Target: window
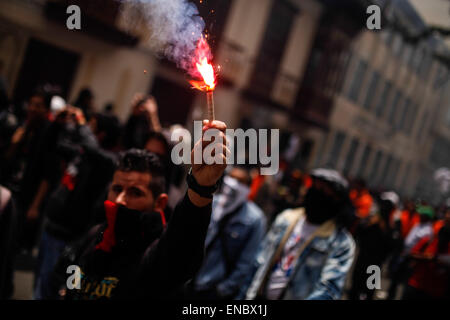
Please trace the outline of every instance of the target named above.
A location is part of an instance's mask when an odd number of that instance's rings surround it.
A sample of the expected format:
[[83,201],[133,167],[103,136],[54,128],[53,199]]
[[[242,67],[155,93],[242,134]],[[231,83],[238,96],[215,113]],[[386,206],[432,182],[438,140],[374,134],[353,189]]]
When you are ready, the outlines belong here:
[[447,71],[445,67],[443,65],[439,64],[438,63],[438,68],[436,72],[436,75],[433,86],[434,89],[439,89],[445,82],[446,84],[447,75]]
[[447,166],[450,162],[450,155],[447,150],[450,150],[450,144],[446,138],[442,137],[436,137],[434,140],[432,148],[431,153],[430,159],[433,159],[433,164],[437,167]]
[[449,126],[450,128],[450,107],[449,105],[447,112],[446,122],[447,126]]
[[215,52],[221,39],[232,3],[232,0],[221,0],[217,1],[204,1],[196,5],[199,11],[199,15],[204,18],[205,24],[205,28],[208,32],[208,42],[213,52]]
[[421,47],[416,47],[416,49],[414,53],[412,66],[413,68],[416,72],[419,70],[420,64],[422,60],[423,54],[423,48]]
[[393,158],[390,154],[387,158],[383,172],[382,177],[384,185],[386,186],[389,179],[389,171],[392,164]]
[[[351,51],[350,51],[347,50],[342,52],[341,57],[342,65],[344,66],[343,69],[343,79],[347,79],[347,75],[350,75],[349,70],[351,63],[353,55]],[[345,87],[345,84],[346,80],[342,81],[338,88],[341,93],[344,94]]]
[[411,45],[407,44],[405,44],[405,47],[402,55],[404,63],[408,65],[410,64],[411,58],[413,53],[413,49]]
[[403,40],[400,34],[396,34],[392,45],[392,51],[394,55],[399,56],[401,52],[403,44]]
[[432,56],[431,54],[428,50],[424,52],[424,57],[421,64],[420,63],[420,68],[419,72],[423,79],[427,79],[428,77],[429,72],[431,68],[432,60]]
[[275,79],[274,75],[277,74],[278,70],[289,36],[294,19],[297,12],[297,9],[287,1],[274,1],[266,29],[255,65],[250,84],[252,90],[264,96],[269,96]]
[[418,139],[422,139],[421,137],[425,136],[426,134],[425,130],[426,130],[429,117],[430,117],[430,112],[427,110],[425,110],[422,117],[419,129],[416,134],[416,135]]
[[363,152],[359,165],[359,168],[357,173],[357,177],[362,177],[365,170],[367,166],[367,164],[371,151],[371,147],[368,145],[366,145]]
[[377,104],[375,111],[375,114],[379,117],[381,117],[383,115],[386,105],[391,89],[391,83],[388,81],[386,81],[380,97]]
[[392,125],[394,125],[395,118],[396,112],[401,101],[402,97],[402,95],[400,91],[398,89],[395,94],[394,98],[391,105],[387,119],[388,123],[389,123]]
[[380,77],[379,73],[375,71],[372,75],[368,88],[364,102],[363,106],[368,110],[370,110],[370,109],[373,104],[373,102],[378,84]]
[[410,163],[407,163],[403,172],[403,174],[399,187],[402,189],[406,189],[408,181],[408,178],[410,174],[409,170],[410,172],[411,167]]
[[327,141],[326,137],[323,137],[322,141],[320,143],[320,147],[317,147],[317,151],[315,156],[314,165],[316,167],[318,167],[322,165],[321,161],[323,157],[324,152],[326,147],[326,143]]
[[403,130],[405,126],[406,122],[406,118],[407,118],[409,113],[412,111],[411,108],[411,102],[410,98],[406,98],[404,101],[403,107],[397,122],[397,127],[399,130]]
[[419,106],[417,104],[413,104],[410,109],[410,111],[407,117],[408,119],[406,124],[405,125],[405,130],[407,133],[411,133],[413,129],[415,123],[417,111]]
[[377,151],[375,157],[373,166],[371,172],[369,176],[369,183],[373,184],[375,181],[377,177],[377,174],[382,156],[382,155],[381,151]]
[[326,164],[326,166],[330,167],[335,168],[342,148],[343,143],[345,139],[345,135],[344,133],[339,131],[340,132],[337,132],[334,138],[334,142]]
[[360,92],[362,82],[367,69],[367,64],[366,62],[361,60],[359,62],[351,84],[348,96],[352,101],[357,102]]
[[359,145],[357,138],[353,138],[350,145],[349,150],[348,150],[343,171],[345,175],[348,175],[350,172],[351,171],[355,156],[356,153]]
[[394,36],[394,32],[392,30],[388,29],[383,29],[381,37],[382,37],[388,47],[391,45]]
[[396,159],[392,159],[391,166],[390,170],[389,170],[387,179],[386,180],[386,187],[391,188],[393,187],[395,182],[399,167],[400,167],[400,161]]

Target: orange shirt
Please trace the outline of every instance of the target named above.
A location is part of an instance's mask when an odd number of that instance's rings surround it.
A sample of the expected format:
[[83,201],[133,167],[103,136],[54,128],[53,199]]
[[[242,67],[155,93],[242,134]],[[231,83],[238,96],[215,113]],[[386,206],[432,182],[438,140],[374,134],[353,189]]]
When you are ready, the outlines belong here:
[[435,222],[433,226],[433,230],[435,235],[437,235],[442,227],[443,227],[445,222],[443,221],[445,220],[439,220]]
[[261,175],[258,175],[258,176],[254,178],[251,184],[250,188],[250,192],[248,196],[248,199],[252,201],[255,199],[260,189],[263,185],[265,180],[265,176]]
[[360,218],[364,218],[368,216],[373,203],[373,199],[372,197],[367,190],[363,190],[363,191],[359,193],[355,190],[351,190],[349,195],[352,202],[355,207],[357,216]]
[[[408,284],[413,287],[423,291],[432,296],[437,297],[443,297],[447,289],[447,285],[449,278],[449,273],[444,271],[445,269],[434,260],[429,261],[418,261],[414,267],[412,274],[408,281]],[[420,240],[412,250],[411,253],[416,254],[427,254],[435,256],[438,252],[438,239],[436,236],[431,239],[427,237]],[[450,254],[450,244],[449,244],[445,253],[443,254]]]
[[415,226],[420,222],[420,217],[416,212],[412,213],[412,217],[411,214],[406,210],[405,209],[402,213],[401,218],[401,222],[402,234],[403,238],[406,238],[411,229]]

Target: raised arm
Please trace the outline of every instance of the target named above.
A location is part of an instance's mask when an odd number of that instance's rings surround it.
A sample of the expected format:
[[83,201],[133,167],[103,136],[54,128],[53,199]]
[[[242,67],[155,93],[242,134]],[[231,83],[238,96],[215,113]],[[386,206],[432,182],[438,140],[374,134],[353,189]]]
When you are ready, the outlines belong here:
[[[168,297],[176,288],[180,287],[194,275],[201,265],[204,252],[204,244],[208,227],[210,221],[212,197],[208,196],[197,188],[191,185],[182,201],[177,205],[172,218],[165,233],[161,238],[158,244],[147,250],[139,271],[138,282],[139,289],[136,293],[138,297],[150,297],[152,292],[159,292],[158,298]],[[204,121],[203,133],[212,128],[220,131],[220,136],[217,140],[209,141],[200,140],[194,147],[191,154],[192,166],[192,178],[195,179],[195,184],[201,189],[215,186],[222,176],[226,166],[226,156],[228,151],[224,134],[226,126],[223,122],[217,121],[210,123]],[[193,160],[195,152],[201,152],[210,144],[221,150],[222,163],[214,163],[209,165],[204,163],[195,164]],[[157,289],[147,290],[150,286]]]

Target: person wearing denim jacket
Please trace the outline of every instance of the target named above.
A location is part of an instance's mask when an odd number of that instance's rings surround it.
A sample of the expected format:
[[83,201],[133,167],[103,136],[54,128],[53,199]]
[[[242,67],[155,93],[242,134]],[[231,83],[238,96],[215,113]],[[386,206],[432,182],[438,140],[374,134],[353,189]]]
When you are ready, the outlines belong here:
[[259,245],[263,238],[266,230],[266,219],[260,208],[248,199],[250,177],[248,171],[241,167],[234,167],[229,175],[224,177],[224,185],[221,192],[215,196],[210,224],[205,242],[205,255],[203,264],[193,282],[190,294],[191,298],[212,299],[230,299],[235,297],[245,277],[249,271]]
[[323,300],[340,299],[348,272],[354,259],[355,245],[353,238],[343,225],[345,219],[354,218],[354,211],[349,204],[347,182],[340,174],[333,170],[325,169],[315,169],[311,174],[314,183],[305,196],[304,208],[290,209],[283,211],[276,219],[260,246],[251,270],[245,280],[237,298],[250,300],[257,299],[268,299],[268,289],[271,276],[285,253],[285,246],[296,227],[304,218],[310,224],[315,225],[314,231],[294,250],[295,262],[293,267],[287,278],[284,287],[275,299],[298,300]]

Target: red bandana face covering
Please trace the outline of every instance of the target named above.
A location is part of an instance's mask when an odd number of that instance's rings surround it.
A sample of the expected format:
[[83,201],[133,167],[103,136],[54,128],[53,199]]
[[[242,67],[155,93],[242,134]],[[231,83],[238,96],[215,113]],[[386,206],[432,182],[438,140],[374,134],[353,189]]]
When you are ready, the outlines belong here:
[[104,203],[106,217],[108,226],[104,232],[102,241],[98,244],[97,244],[95,248],[107,252],[111,252],[112,248],[116,243],[115,235],[114,231],[118,207],[118,205],[108,200],[107,199]]
[[104,230],[101,242],[97,244],[95,248],[109,253],[111,252],[113,247],[117,244],[117,239],[127,239],[134,238],[138,234],[142,235],[140,239],[145,240],[149,238],[153,240],[159,237],[166,225],[165,215],[163,211],[159,210],[155,212],[144,213],[134,210],[128,209],[124,206],[120,206],[106,199],[104,206],[107,223],[107,228]]

